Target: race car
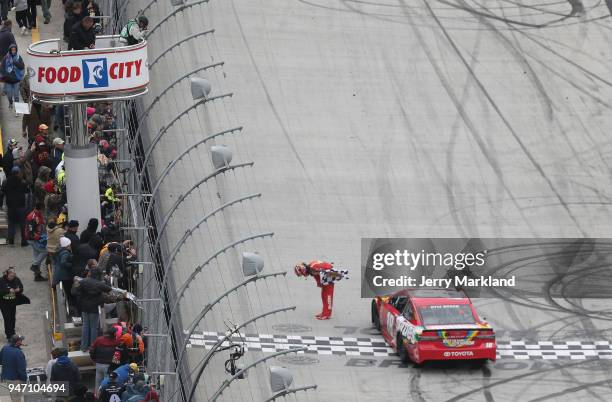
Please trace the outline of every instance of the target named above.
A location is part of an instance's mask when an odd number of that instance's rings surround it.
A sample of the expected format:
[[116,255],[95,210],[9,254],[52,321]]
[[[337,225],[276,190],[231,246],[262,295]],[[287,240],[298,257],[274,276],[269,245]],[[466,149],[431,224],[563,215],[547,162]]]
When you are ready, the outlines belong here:
[[441,360],[478,360],[483,363],[489,360],[496,361],[496,346],[495,333],[489,324],[480,319],[467,295],[462,290],[434,289],[405,289],[389,296],[377,297],[372,301],[372,323],[382,334],[387,343],[396,351],[404,363],[412,362],[417,365],[426,361]]

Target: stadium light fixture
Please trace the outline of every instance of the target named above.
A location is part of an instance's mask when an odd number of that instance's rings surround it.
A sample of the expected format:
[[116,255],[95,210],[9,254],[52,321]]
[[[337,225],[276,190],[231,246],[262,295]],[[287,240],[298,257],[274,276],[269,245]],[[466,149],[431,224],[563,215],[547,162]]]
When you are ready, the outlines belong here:
[[287,368],[278,366],[270,366],[270,383],[271,389],[273,393],[277,393],[282,391],[286,391],[293,382],[293,376],[291,372]]
[[231,161],[233,156],[232,152],[228,146],[224,145],[215,145],[211,147],[211,153],[212,161],[214,168],[218,170],[225,168],[229,165]]
[[254,252],[242,252],[242,267],[244,276],[251,276],[255,275],[263,270],[264,265],[264,261],[262,257],[258,254]]
[[195,100],[203,98],[206,98],[211,91],[212,87],[210,82],[206,79],[199,77],[190,77],[190,86],[193,99]]

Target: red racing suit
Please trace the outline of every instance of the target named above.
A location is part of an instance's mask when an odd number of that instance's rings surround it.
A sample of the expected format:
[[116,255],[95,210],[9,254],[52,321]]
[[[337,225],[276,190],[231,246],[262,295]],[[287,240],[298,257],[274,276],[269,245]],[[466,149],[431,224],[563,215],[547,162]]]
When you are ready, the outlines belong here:
[[316,280],[317,286],[321,288],[322,310],[320,316],[324,316],[328,317],[332,315],[333,298],[334,288],[334,284],[332,283],[324,285],[321,283],[321,279],[320,272],[329,270],[334,267],[331,263],[322,261],[312,261],[308,264],[309,270],[309,274]]

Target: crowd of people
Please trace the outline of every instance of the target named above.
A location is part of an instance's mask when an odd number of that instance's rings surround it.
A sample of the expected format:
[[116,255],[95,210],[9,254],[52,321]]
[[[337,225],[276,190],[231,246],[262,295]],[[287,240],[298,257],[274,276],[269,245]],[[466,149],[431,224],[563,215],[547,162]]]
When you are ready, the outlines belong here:
[[[71,217],[67,201],[66,176],[72,173],[64,165],[64,148],[68,133],[63,105],[51,106],[32,98],[25,63],[19,53],[6,10],[1,8],[2,26],[0,30],[0,77],[10,110],[14,110],[15,102],[31,102],[30,113],[22,116],[21,138],[11,135],[0,158],[0,209],[6,209],[8,225],[7,244],[31,248],[33,257],[30,266],[36,282],[49,282],[54,294],[63,296],[67,307],[68,319],[81,328],[81,339],[78,345],[67,344],[54,349],[46,370],[46,381],[65,381],[69,383],[70,396],[64,400],[139,401],[159,400],[141,369],[146,359],[145,330],[137,322],[133,298],[137,277],[135,266],[137,255],[133,242],[119,230],[122,214],[121,200],[116,196],[120,189],[113,161],[117,158],[116,116],[111,103],[87,104],[87,137],[98,149],[101,220],[90,218],[83,230],[82,223]],[[0,310],[8,343],[0,350],[1,380],[5,382],[27,382],[26,357],[21,349],[25,337],[15,333],[17,306],[30,303],[15,269],[9,266],[0,279]],[[100,7],[92,0],[81,1],[65,0],[64,38],[70,51],[94,48],[96,35],[100,30]],[[95,385],[90,391],[84,383],[78,368],[69,356],[69,349],[88,353],[95,366]],[[129,21],[121,31],[120,42],[129,45],[142,41],[148,24],[146,17],[141,16]],[[23,34],[36,25],[36,7],[30,7],[30,0],[14,0],[15,17]],[[46,24],[51,17],[48,11],[50,0],[42,0]],[[109,327],[100,317],[100,310],[115,323]]]

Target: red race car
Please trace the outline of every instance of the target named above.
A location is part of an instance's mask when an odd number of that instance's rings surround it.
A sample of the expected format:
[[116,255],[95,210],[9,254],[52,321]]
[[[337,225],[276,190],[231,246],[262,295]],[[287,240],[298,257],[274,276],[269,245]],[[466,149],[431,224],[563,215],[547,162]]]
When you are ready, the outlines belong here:
[[412,362],[419,364],[425,361],[471,359],[483,362],[496,360],[496,343],[494,331],[486,322],[480,319],[467,295],[462,291],[443,289],[406,289],[388,296],[375,298],[372,302],[372,321],[375,327],[380,330],[387,343],[395,349],[403,362]]

